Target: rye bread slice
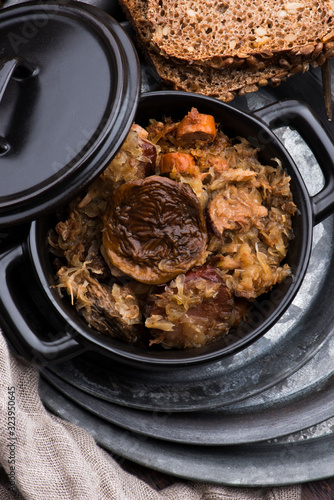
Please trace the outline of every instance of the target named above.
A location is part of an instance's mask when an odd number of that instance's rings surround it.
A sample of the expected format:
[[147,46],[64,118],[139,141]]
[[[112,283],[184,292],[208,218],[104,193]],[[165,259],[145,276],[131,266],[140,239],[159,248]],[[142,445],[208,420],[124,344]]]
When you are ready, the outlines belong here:
[[[260,87],[267,85],[276,86],[294,74],[307,71],[310,66],[317,66],[323,64],[326,58],[323,48],[316,54],[309,54],[309,60],[302,60],[302,56],[296,57],[293,64],[283,57],[275,62],[266,59],[264,67],[256,68],[250,66],[228,67],[217,68],[213,67],[205,67],[200,64],[185,64],[174,58],[163,57],[150,42],[151,23],[147,19],[148,0],[120,0],[121,5],[135,33],[137,43],[146,58],[154,67],[160,78],[174,89],[195,92],[214,97],[226,102],[231,101],[235,96],[256,91]],[[334,56],[334,42],[332,52],[327,51],[327,56]]]
[[301,71],[304,72],[309,69],[309,64],[305,63],[301,66],[291,67],[289,71],[286,70],[279,65],[272,64],[261,70],[253,70],[249,68],[227,69],[203,68],[203,66],[184,66],[153,52],[147,52],[150,58],[158,75],[166,84],[170,85],[173,89],[199,93],[228,102],[234,99],[234,97],[257,91],[261,87],[268,86],[276,86],[294,74]]
[[279,0],[238,0],[234,2],[227,0],[147,0],[147,19],[149,30],[149,42],[152,49],[164,56],[184,63],[201,64],[217,68],[239,66],[244,64],[256,69],[262,69],[269,62],[275,65],[282,56],[291,64],[295,64],[295,58],[301,56],[305,61],[312,54],[316,57],[324,48],[325,52],[332,49],[331,43],[334,38],[334,2],[327,0],[299,0],[295,1]]

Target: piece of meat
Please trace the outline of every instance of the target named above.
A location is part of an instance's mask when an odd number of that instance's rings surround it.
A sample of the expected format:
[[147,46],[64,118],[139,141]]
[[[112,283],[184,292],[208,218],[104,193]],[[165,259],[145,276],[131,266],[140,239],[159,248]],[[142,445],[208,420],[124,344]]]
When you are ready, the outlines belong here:
[[217,155],[211,155],[206,158],[206,164],[212,166],[215,174],[215,176],[217,176],[224,172],[229,168],[227,160],[221,156]]
[[176,152],[172,152],[161,155],[160,164],[160,174],[178,173],[182,175],[198,176],[201,173],[197,165],[196,167],[195,161],[192,155],[185,153]]
[[85,262],[80,268],[69,268],[66,266],[61,267],[57,273],[58,281],[58,288],[61,290],[66,290],[71,299],[72,303],[80,314],[84,317],[88,324],[99,331],[133,344],[138,341],[138,336],[142,327],[141,314],[137,299],[130,289],[127,285],[120,286],[116,283],[111,286],[101,283],[91,275],[89,267]]
[[255,189],[250,189],[246,187],[240,187],[230,186],[229,189],[220,190],[209,203],[207,209],[208,222],[213,231],[217,236],[221,236],[224,230],[233,230],[244,229],[256,224],[258,220],[268,215],[268,211],[266,207],[261,204],[262,200],[259,192]]
[[133,167],[138,169],[138,178],[143,178],[149,175],[155,171],[156,162],[157,158],[157,148],[153,143],[148,140],[148,132],[144,128],[134,122],[130,129],[137,133],[138,139],[138,145],[142,152],[141,158],[138,164],[135,164]]
[[196,264],[202,264],[206,257],[207,230],[202,208],[198,199],[189,186],[164,177],[156,176],[151,176],[145,179],[122,184],[114,193],[104,217],[103,244],[109,262],[121,271],[142,283],[153,284],[165,283],[178,275],[187,271]]
[[133,123],[131,127],[131,130],[135,131],[140,139],[142,140],[146,140],[148,136],[148,134],[147,130],[140,126],[139,124]]
[[192,108],[190,112],[181,120],[176,130],[176,139],[178,144],[183,147],[190,147],[194,146],[198,143],[203,144],[211,142],[215,139],[217,132],[215,121],[213,116],[199,113],[196,108]]
[[212,266],[206,265],[194,269],[185,274],[179,276],[169,284],[163,287],[158,287],[149,295],[145,326],[149,328],[153,338],[149,344],[160,344],[166,348],[175,348],[180,349],[203,346],[212,342],[227,334],[232,325],[236,325],[236,316],[234,312],[234,300],[219,271]]

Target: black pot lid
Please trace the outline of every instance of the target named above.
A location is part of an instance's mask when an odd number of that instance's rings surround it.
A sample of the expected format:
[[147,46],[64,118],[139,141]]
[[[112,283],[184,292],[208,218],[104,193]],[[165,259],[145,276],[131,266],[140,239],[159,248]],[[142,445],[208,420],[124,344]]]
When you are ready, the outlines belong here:
[[65,204],[77,193],[91,182],[105,169],[124,141],[134,118],[140,91],[140,72],[137,54],[128,36],[119,24],[109,16],[99,17],[99,9],[85,9],[82,3],[50,3],[44,4],[29,2],[5,9],[0,14],[0,226],[31,220],[50,212]]

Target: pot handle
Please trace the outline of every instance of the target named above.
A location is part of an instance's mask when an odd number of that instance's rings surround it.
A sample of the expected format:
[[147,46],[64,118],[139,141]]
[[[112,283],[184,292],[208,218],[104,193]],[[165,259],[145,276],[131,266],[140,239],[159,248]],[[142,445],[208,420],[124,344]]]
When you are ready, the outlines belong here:
[[[9,83],[12,78],[20,81],[33,76],[37,74],[38,70],[33,66],[26,60],[21,57],[16,57],[9,59],[0,59],[0,104],[5,93],[7,87]],[[0,136],[0,154],[4,154],[11,148],[5,137]]]
[[28,314],[24,311],[24,307],[20,307],[15,299],[11,285],[10,275],[13,268],[26,261],[26,253],[22,244],[17,246],[6,251],[0,258],[0,307],[1,323],[5,328],[5,333],[12,346],[17,353],[32,362],[38,365],[44,365],[70,358],[86,350],[86,348],[77,342],[70,331],[62,331],[60,336],[54,332],[46,332],[45,335],[49,337],[49,340],[41,340],[32,329],[29,323]]
[[314,225],[318,224],[334,211],[334,144],[331,137],[310,107],[305,103],[297,100],[287,99],[271,104],[253,112],[255,116],[263,121],[271,128],[277,128],[281,126],[293,126],[300,134],[310,148],[318,162],[324,176],[324,187],[315,195],[311,197]]

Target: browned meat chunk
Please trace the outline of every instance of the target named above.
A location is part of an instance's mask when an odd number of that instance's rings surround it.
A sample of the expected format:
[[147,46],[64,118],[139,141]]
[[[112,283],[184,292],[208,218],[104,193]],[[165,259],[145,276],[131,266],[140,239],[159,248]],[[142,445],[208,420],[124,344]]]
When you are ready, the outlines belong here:
[[110,286],[100,283],[92,277],[89,267],[85,264],[80,268],[68,268],[64,266],[58,271],[57,275],[59,279],[59,287],[66,290],[71,297],[72,303],[89,324],[96,329],[113,337],[117,337],[129,343],[135,343],[138,339],[138,333],[140,332],[141,318],[140,310],[137,299],[128,286],[124,285],[122,287],[116,284]]
[[141,146],[143,153],[143,157],[140,163],[140,168],[141,166],[142,173],[138,175],[139,178],[143,178],[155,172],[156,163],[157,157],[157,150],[155,146],[148,141],[144,140],[141,142]]
[[225,335],[235,322],[233,297],[224,282],[219,271],[215,268],[207,265],[202,267],[193,269],[184,275],[179,276],[165,287],[158,287],[150,296],[148,300],[148,312],[145,324],[151,331],[153,338],[150,344],[161,344],[166,348],[177,348],[181,349],[202,346],[212,342]]
[[230,186],[229,189],[219,191],[210,202],[208,206],[208,214],[209,220],[214,231],[218,235],[222,235],[223,231],[227,229],[232,230],[250,227],[252,225],[256,225],[257,219],[268,216],[268,211],[266,207],[261,204],[262,201],[258,191],[254,189],[240,187]]
[[200,171],[196,165],[193,156],[189,154],[176,152],[166,153],[161,156],[160,165],[160,173],[163,174],[170,173],[195,176],[199,175]]

